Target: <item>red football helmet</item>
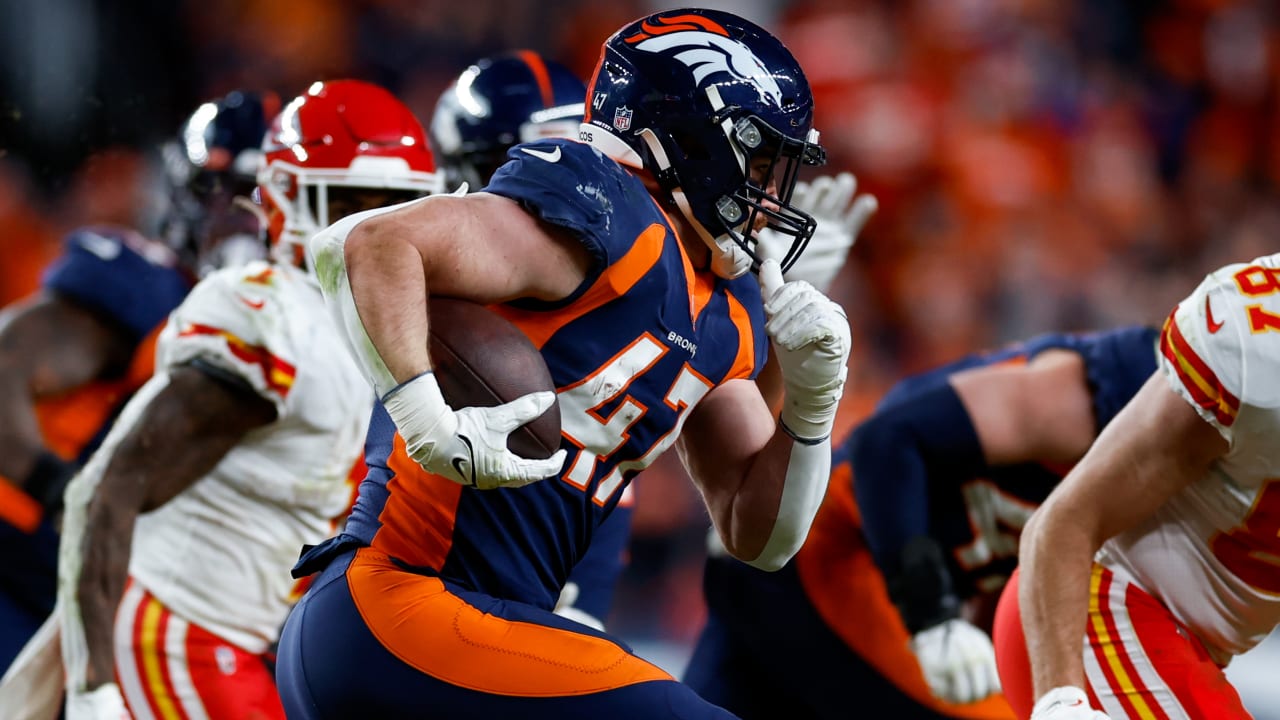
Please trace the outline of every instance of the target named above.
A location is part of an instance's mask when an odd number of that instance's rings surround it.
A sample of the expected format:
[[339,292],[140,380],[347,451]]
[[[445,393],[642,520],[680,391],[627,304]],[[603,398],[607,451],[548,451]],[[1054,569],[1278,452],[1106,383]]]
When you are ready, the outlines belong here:
[[409,108],[382,87],[356,80],[338,80],[312,83],[308,90],[288,103],[272,123],[263,142],[264,163],[257,177],[269,235],[277,260],[303,265],[305,243],[314,233],[352,212],[442,191],[443,177],[437,174],[423,128]]

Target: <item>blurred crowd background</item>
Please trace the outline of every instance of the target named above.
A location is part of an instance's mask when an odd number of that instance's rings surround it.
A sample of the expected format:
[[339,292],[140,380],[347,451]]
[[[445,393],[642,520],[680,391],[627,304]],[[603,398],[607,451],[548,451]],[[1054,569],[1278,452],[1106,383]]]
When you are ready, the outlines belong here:
[[[700,3],[735,11],[775,31],[797,55],[816,93],[818,126],[832,159],[826,171],[852,170],[881,203],[832,293],[849,311],[856,344],[840,430],[848,430],[897,377],[970,351],[1044,331],[1098,328],[1132,322],[1158,323],[1211,268],[1275,251],[1280,217],[1275,191],[1280,175],[1280,46],[1276,3],[1258,0],[747,0]],[[64,231],[85,222],[111,221],[148,229],[158,212],[156,143],[168,138],[197,103],[235,88],[272,89],[289,98],[318,78],[356,77],[381,83],[402,97],[425,123],[444,86],[475,58],[513,48],[533,48],[589,77],[605,35],[633,18],[674,3],[633,0],[202,0],[2,0],[0,15],[0,303],[31,292]],[[701,624],[700,581],[706,514],[670,458],[640,479],[633,560],[610,625],[626,638],[686,646]]]

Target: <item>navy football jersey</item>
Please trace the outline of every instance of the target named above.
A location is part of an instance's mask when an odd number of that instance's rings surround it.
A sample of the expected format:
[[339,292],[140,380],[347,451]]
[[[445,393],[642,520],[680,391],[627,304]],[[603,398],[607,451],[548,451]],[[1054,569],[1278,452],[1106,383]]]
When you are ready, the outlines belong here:
[[594,259],[594,267],[578,290],[560,303],[518,302],[493,308],[521,328],[541,351],[557,388],[567,460],[560,475],[522,488],[478,491],[423,472],[409,457],[385,410],[374,413],[367,458],[369,470],[346,530],[352,540],[386,553],[403,566],[442,576],[466,588],[551,609],[572,568],[583,556],[603,518],[614,508],[626,483],[673,444],[688,413],[713,387],[736,378],[753,379],[764,361],[767,348],[758,283],[752,275],[730,281],[695,272],[665,212],[634,174],[586,145],[563,139],[514,147],[485,190],[518,201],[530,213],[579,240]]
[[[983,464],[977,471],[936,463],[928,467],[928,497],[912,501],[929,511],[910,516],[929,525],[917,528],[899,527],[887,528],[897,539],[927,533],[939,541],[947,556],[957,592],[963,597],[1000,588],[1016,564],[1019,535],[1027,520],[1069,470],[1069,466],[1035,463],[995,466]],[[1147,327],[1130,327],[1104,332],[1084,334],[1047,334],[991,352],[974,354],[899,382],[878,404],[878,412],[947,383],[949,377],[960,370],[1003,363],[1025,363],[1046,350],[1059,349],[1075,352],[1082,357],[1099,432],[1114,417],[1156,369],[1156,329]],[[895,547],[895,538],[876,537],[877,523],[863,524],[871,547]],[[851,442],[837,449],[833,467],[849,457]],[[855,467],[852,474],[858,483],[859,470]],[[875,509],[863,508],[864,517]]]

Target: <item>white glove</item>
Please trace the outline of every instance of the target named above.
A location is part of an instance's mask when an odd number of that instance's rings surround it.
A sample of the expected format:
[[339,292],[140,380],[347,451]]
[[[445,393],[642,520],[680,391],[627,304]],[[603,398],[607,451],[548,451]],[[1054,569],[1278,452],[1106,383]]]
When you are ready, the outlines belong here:
[[565,462],[566,452],[562,449],[546,459],[531,459],[518,456],[507,449],[507,439],[510,433],[539,416],[553,405],[557,398],[553,392],[532,393],[495,407],[466,407],[455,411],[445,402],[433,373],[427,372],[399,386],[382,401],[405,441],[408,454],[425,470],[462,484],[485,490],[502,487],[519,487],[558,474]]
[[115,683],[105,683],[91,692],[69,692],[67,697],[66,712],[66,720],[132,720],[119,688]]
[[[795,209],[808,213],[817,223],[814,233],[800,256],[786,274],[786,281],[803,280],[825,293],[845,262],[848,254],[865,224],[878,208],[878,202],[874,196],[866,194],[855,197],[857,184],[854,175],[845,171],[835,176],[821,176],[810,183],[798,182],[792,194],[791,204]],[[790,247],[793,238],[767,229],[757,233],[761,257],[781,260]]]
[[602,620],[576,607],[575,604],[580,594],[580,587],[575,582],[566,582],[561,591],[553,611],[557,615],[574,621],[600,631],[605,629]]
[[1031,715],[1031,720],[1111,720],[1108,715],[1092,708],[1086,694],[1082,689],[1072,686],[1061,686],[1053,689],[1046,693],[1036,702]]
[[820,441],[830,435],[847,372],[846,364],[851,348],[851,335],[844,309],[803,280],[784,283],[777,260],[768,259],[761,265],[759,276],[767,321],[765,328],[777,356],[785,390],[781,421],[793,436],[803,441]]
[[918,660],[928,685],[935,696],[949,702],[962,704],[976,702],[1000,690],[994,650],[991,639],[980,629],[962,619],[952,619],[916,633],[912,638],[911,647]]

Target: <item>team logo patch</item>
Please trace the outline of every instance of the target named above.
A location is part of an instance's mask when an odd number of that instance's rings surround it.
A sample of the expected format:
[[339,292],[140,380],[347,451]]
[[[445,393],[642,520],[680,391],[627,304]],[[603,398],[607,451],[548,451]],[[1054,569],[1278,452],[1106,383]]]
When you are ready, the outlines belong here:
[[626,131],[630,128],[633,114],[633,111],[625,106],[619,106],[615,112],[613,122],[613,127],[620,132]]
[[729,36],[723,27],[701,16],[685,15],[659,18],[657,24],[643,23],[641,31],[624,40],[638,50],[657,54],[670,53],[692,71],[696,85],[702,87],[709,78],[726,75],[754,86],[763,98],[767,98],[779,107],[783,103],[782,91],[773,76],[750,48]]

